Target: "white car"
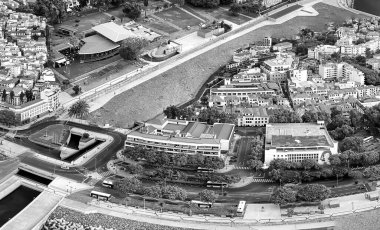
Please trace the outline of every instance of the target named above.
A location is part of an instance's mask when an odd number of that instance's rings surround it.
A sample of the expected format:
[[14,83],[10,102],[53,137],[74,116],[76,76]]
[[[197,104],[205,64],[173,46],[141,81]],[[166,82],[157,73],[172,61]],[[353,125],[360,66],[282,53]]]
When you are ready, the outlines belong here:
[[63,169],[68,169],[66,170],[70,169],[69,166],[65,165],[61,165],[62,170]]

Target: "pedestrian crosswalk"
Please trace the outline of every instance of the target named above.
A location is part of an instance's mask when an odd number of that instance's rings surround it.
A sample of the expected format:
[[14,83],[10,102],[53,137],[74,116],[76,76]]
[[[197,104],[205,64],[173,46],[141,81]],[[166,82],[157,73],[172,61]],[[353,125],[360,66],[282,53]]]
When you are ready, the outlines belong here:
[[104,171],[106,172],[100,172],[99,174],[103,177],[107,177],[111,175],[113,173],[109,171]]
[[249,170],[250,168],[249,167],[241,166],[236,166],[235,164],[235,169],[240,169]]
[[254,178],[253,177],[252,182],[261,183],[272,183],[274,182],[270,179],[262,178]]

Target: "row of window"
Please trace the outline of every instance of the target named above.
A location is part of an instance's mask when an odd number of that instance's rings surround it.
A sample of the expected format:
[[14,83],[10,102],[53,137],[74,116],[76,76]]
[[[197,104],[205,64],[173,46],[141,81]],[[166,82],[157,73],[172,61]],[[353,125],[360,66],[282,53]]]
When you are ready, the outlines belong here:
[[[154,146],[144,145],[146,148],[161,151],[173,153],[177,153],[194,154],[212,155],[218,156],[216,155],[219,155],[219,151],[210,151],[188,150],[183,150],[185,149],[178,150],[170,148],[163,148]],[[126,142],[126,146],[132,147],[136,146],[132,143],[130,143]]]
[[137,142],[142,143],[150,145],[165,146],[165,148],[170,147],[174,148],[189,149],[207,149],[219,151],[219,147],[215,146],[195,146],[183,145],[175,144],[163,143],[151,141],[142,140],[142,139],[128,137],[127,139],[127,141],[133,141],[128,143]]

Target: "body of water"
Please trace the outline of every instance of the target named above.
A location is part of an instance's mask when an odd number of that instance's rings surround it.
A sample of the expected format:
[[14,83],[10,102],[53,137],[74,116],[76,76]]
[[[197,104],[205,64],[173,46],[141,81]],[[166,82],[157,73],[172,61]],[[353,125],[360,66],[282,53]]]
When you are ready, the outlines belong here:
[[361,11],[379,16],[380,16],[380,0],[354,0],[354,8]]
[[11,193],[2,199],[0,201],[0,228],[8,221],[16,215],[37,197],[40,193],[40,192],[29,188],[24,186],[20,186],[15,190]]

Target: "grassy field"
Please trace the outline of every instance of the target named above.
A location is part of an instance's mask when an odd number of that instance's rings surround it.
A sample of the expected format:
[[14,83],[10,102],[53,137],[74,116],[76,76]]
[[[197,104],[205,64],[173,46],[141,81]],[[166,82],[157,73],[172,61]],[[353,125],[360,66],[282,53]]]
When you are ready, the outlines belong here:
[[228,11],[222,8],[216,8],[218,9],[208,10],[207,12],[217,19],[222,20],[227,20],[233,23],[240,25],[246,22],[251,20],[251,18],[242,15],[234,16],[230,15]]
[[177,105],[190,100],[194,96],[211,74],[231,59],[233,51],[245,44],[262,39],[266,36],[279,37],[290,37],[298,32],[303,28],[309,28],[315,31],[322,31],[326,29],[326,23],[333,21],[340,23],[346,19],[356,15],[348,11],[321,3],[314,6],[320,14],[315,17],[297,17],[283,24],[272,26],[266,26],[233,40],[182,64],[142,84],[115,97],[103,107],[92,113],[92,120],[97,123],[103,125],[107,123],[121,127],[127,127],[131,125],[136,121],[145,121],[155,116],[163,111],[163,109],[170,105]]
[[187,26],[195,26],[202,22],[197,18],[196,18],[180,9],[176,7],[172,7],[172,8],[160,12],[155,14],[157,16],[176,25],[181,28],[186,29]]

